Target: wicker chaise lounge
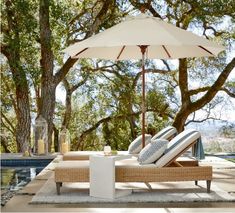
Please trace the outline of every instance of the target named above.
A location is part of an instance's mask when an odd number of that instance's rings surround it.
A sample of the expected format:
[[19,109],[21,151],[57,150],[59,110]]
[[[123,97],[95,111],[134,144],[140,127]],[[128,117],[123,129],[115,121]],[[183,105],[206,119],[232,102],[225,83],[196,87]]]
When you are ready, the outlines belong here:
[[[74,160],[89,160],[89,156],[95,154],[101,154],[104,152],[100,151],[71,151],[69,152],[64,154],[63,156],[63,160],[69,160],[67,161]],[[167,126],[167,127],[163,129],[153,136],[152,139],[163,139],[170,140],[175,136],[177,135],[177,131],[175,127],[171,126]],[[127,151],[118,151],[118,154],[126,154],[129,152]]]
[[[184,131],[171,140],[168,146],[173,147],[165,154],[154,164],[140,165],[136,158],[134,156],[133,158],[117,162],[115,172],[115,182],[142,182],[146,183],[155,182],[186,181],[195,181],[196,186],[199,180],[206,180],[207,184],[207,192],[210,193],[210,188],[212,177],[212,166],[199,166],[198,162],[197,160],[183,161],[177,161],[175,160],[195,144],[197,140],[200,136],[200,133],[196,131]],[[57,190],[57,194],[60,194],[60,188],[64,182],[89,182],[89,161],[61,161],[55,169],[55,179]]]

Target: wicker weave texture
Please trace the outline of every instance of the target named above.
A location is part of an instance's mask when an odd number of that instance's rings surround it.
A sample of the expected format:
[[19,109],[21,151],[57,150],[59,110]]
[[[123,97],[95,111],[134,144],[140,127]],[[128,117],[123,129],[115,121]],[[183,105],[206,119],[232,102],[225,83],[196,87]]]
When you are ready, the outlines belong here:
[[165,167],[167,168],[117,168],[116,171],[116,182],[157,182],[178,181],[184,181],[205,180],[211,180],[212,178],[212,171],[211,167],[169,167],[171,168]]
[[89,155],[79,155],[73,154],[75,155],[64,155],[63,158],[64,161],[79,160],[89,160]]
[[89,182],[89,168],[66,168],[68,169],[62,168],[56,168],[55,171],[55,182]]
[[[183,181],[206,180],[212,180],[212,166],[197,166],[197,161],[187,161],[185,162],[179,162],[185,167],[165,167],[161,168],[153,167],[133,167],[117,166],[115,171],[116,173],[116,182],[156,182],[179,181]],[[79,168],[75,166],[66,168],[58,165],[55,169],[55,182],[89,182],[89,167],[83,168]]]

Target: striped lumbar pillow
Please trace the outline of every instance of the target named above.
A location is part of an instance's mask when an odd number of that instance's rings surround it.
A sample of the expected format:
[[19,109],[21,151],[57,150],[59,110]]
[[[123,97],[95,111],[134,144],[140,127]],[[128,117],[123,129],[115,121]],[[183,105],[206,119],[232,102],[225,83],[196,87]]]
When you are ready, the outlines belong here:
[[[137,154],[141,151],[142,147],[142,135],[138,136],[133,142],[132,141],[128,148],[128,152],[131,154]],[[148,144],[151,140],[151,138],[152,136],[148,134],[145,134],[145,144]]]
[[169,140],[169,138],[174,137],[176,134],[177,136],[177,131],[175,127],[171,126],[169,126],[163,129],[151,138],[153,139],[151,140],[160,139],[165,139]]
[[152,163],[156,161],[162,156],[164,152],[167,148],[168,140],[162,139],[158,139],[154,140],[151,140],[151,144],[150,142],[146,147],[143,148],[139,154],[138,159],[139,163],[142,164],[147,164]]

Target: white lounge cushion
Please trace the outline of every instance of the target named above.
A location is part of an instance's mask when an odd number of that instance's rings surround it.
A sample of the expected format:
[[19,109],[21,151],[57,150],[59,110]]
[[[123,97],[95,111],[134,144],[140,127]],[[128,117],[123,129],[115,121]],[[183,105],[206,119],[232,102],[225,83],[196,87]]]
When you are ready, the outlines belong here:
[[177,130],[176,128],[172,126],[169,126],[163,129],[152,137],[152,140],[159,139],[165,139],[167,140],[173,136],[177,134]]
[[166,149],[165,153],[161,158],[156,161],[156,166],[158,167],[162,167],[164,166],[173,159],[186,148],[200,137],[201,137],[200,133],[198,131],[191,129],[184,131],[171,140],[168,144],[168,148]]
[[[132,141],[128,148],[128,152],[131,154],[137,154],[141,151],[142,147],[142,135],[138,136],[133,142]],[[150,142],[151,138],[151,135],[147,134],[145,134],[145,145],[146,145]]]
[[141,150],[138,157],[138,160],[140,164],[149,164],[154,162],[160,158],[163,154],[167,147],[168,141],[164,139],[157,139],[155,140],[151,140],[151,143],[150,143]]

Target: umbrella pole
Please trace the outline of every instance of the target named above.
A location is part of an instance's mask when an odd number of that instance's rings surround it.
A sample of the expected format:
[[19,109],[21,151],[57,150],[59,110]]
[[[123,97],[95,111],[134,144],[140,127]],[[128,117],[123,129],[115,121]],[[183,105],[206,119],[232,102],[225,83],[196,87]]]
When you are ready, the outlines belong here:
[[145,110],[146,112],[145,105],[145,54],[147,47],[147,45],[142,45],[138,46],[140,47],[142,55],[142,148],[146,147],[145,146]]

